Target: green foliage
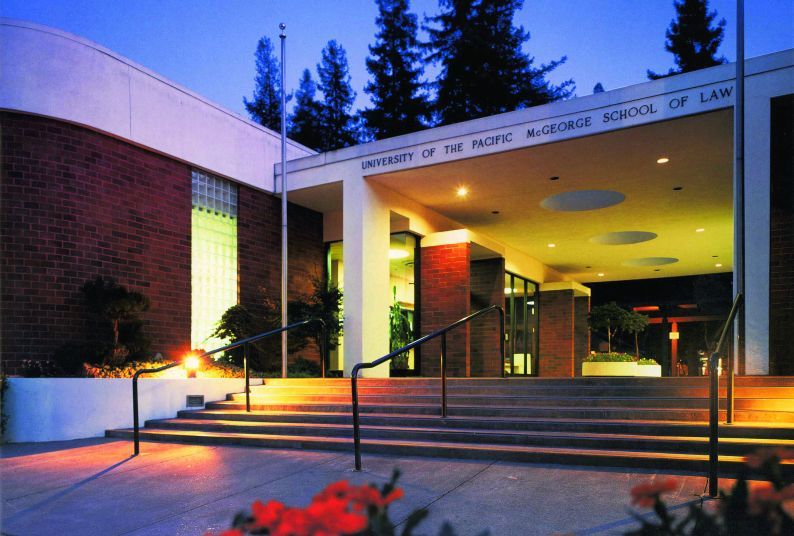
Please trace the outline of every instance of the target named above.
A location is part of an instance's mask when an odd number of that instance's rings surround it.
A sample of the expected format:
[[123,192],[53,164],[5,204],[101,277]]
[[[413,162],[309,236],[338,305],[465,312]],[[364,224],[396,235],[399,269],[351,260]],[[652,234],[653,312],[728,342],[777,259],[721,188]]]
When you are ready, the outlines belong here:
[[612,352],[612,338],[620,328],[627,311],[619,306],[614,302],[610,302],[600,306],[593,307],[588,316],[588,323],[591,330],[604,330],[607,335],[608,341],[608,351]]
[[[641,524],[639,528],[626,532],[626,536],[729,536],[752,535],[794,535],[794,518],[786,505],[790,505],[794,496],[794,483],[790,472],[785,477],[780,464],[783,458],[790,460],[794,457],[794,451],[779,448],[775,449],[761,449],[746,457],[747,467],[741,474],[728,494],[721,490],[719,494],[720,507],[707,510],[701,505],[692,501],[684,515],[675,515],[661,497],[665,493],[677,490],[681,485],[672,479],[642,484],[632,489],[633,504],[652,509],[653,517],[632,512],[633,517]],[[754,480],[764,480],[750,487],[748,481],[750,471],[754,472]]]
[[20,367],[22,376],[30,378],[41,377],[58,377],[62,375],[62,372],[58,366],[52,361],[40,360],[23,360]]
[[627,311],[622,319],[621,330],[634,336],[635,344],[635,355],[639,360],[639,346],[638,337],[639,333],[645,330],[649,324],[649,320],[647,316],[635,311]]
[[641,358],[637,361],[638,365],[659,365],[659,364],[656,360],[649,358]]
[[272,42],[268,37],[262,37],[259,41],[255,52],[256,66],[255,88],[252,102],[243,97],[245,107],[252,119],[262,125],[280,133],[281,125],[281,80],[280,65],[274,54]]
[[593,353],[587,356],[584,360],[586,362],[630,362],[635,361],[634,356],[625,353],[615,352],[609,352],[605,353]]
[[566,57],[535,68],[534,59],[522,50],[529,37],[529,33],[513,24],[515,13],[523,6],[523,0],[440,0],[441,13],[425,19],[425,27],[430,40],[423,46],[428,52],[427,61],[441,65],[437,84],[437,96],[434,106],[440,124],[448,124],[528,107],[570,97],[574,89],[573,81],[569,80],[556,87],[544,78],[565,61]]
[[418,24],[416,15],[409,12],[409,0],[376,0],[379,11],[376,21],[379,30],[374,44],[369,47],[370,56],[366,60],[367,69],[373,78],[363,89],[370,95],[374,107],[361,112],[368,130],[377,140],[417,131],[423,129],[430,116],[430,107],[427,96],[422,90],[423,86],[421,79],[423,72],[417,37]]
[[[408,311],[402,308],[399,303],[396,296],[396,286],[393,289],[394,298],[389,310],[390,330],[390,352],[405,346],[413,341],[413,329]],[[390,361],[390,369],[407,369],[409,353],[404,352]]]
[[299,357],[288,365],[288,376],[292,378],[300,378],[319,377],[321,374],[321,369],[320,365],[313,361],[310,361],[302,357]]
[[351,86],[346,51],[336,40],[330,40],[323,50],[321,63],[316,66],[319,77],[319,88],[323,95],[322,107],[319,122],[321,141],[320,151],[330,151],[350,146],[356,143],[356,125],[351,110],[356,94]]
[[[288,322],[293,323],[312,318],[319,318],[325,322],[327,333],[328,348],[332,350],[338,343],[343,325],[341,310],[343,297],[342,292],[336,285],[328,284],[315,275],[312,279],[312,293],[306,297],[300,297],[290,301],[288,305]],[[232,341],[250,337],[279,328],[281,324],[281,310],[279,301],[270,298],[265,289],[260,289],[262,298],[259,304],[247,306],[239,304],[231,307],[224,312],[212,336]],[[272,371],[280,367],[280,361],[271,356],[280,356],[280,336],[276,335],[250,345],[249,362],[251,366],[266,371]],[[303,327],[291,330],[288,337],[288,352],[293,353],[302,350],[311,342],[321,347],[319,324],[313,323]],[[243,348],[238,348],[224,355],[221,359],[238,366],[243,365]]]
[[62,345],[56,349],[53,357],[55,362],[64,374],[72,376],[78,376],[82,374],[84,363],[92,363],[104,361],[104,356],[107,356],[114,349],[111,343],[85,342],[69,342]]
[[296,102],[289,120],[288,129],[288,134],[290,138],[316,151],[320,151],[323,145],[320,120],[322,113],[322,103],[316,99],[316,85],[311,76],[309,69],[304,69],[296,95]]
[[[93,280],[86,282],[81,288],[84,304],[87,310],[97,318],[110,324],[112,329],[111,350],[101,355],[96,355],[92,359],[100,359],[107,363],[121,364],[132,354],[131,347],[139,352],[148,351],[148,341],[141,332],[142,323],[138,318],[138,314],[148,310],[150,303],[147,297],[141,293],[129,290],[125,287],[118,284],[114,278],[98,276]],[[129,324],[124,326],[123,332],[121,324]],[[127,337],[131,338],[122,338],[122,333]]]
[[674,55],[674,61],[678,68],[669,70],[667,74],[658,74],[648,70],[647,75],[649,79],[653,80],[673,75],[705,68],[726,63],[726,58],[716,56],[719,47],[724,37],[725,19],[721,19],[716,26],[712,26],[717,16],[717,11],[708,11],[708,0],[682,0],[673,2],[678,19],[672,21],[666,32],[666,38],[665,49]]

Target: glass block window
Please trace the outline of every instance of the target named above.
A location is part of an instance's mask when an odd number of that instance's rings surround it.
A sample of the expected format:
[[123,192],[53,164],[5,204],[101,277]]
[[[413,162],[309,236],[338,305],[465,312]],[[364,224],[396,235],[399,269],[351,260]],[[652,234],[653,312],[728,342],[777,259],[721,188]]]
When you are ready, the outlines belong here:
[[210,337],[225,310],[238,303],[237,238],[237,185],[196,169],[192,173],[192,244],[191,248],[192,292],[191,342],[194,349],[212,350],[229,342]]

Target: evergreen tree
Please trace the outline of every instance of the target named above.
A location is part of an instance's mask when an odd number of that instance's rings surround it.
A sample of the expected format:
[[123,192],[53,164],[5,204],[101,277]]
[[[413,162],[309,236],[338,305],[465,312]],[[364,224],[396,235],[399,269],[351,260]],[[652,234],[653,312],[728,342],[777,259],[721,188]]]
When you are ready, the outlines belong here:
[[726,59],[722,56],[716,56],[719,47],[724,37],[725,19],[721,19],[714,27],[713,24],[718,12],[708,10],[708,0],[682,0],[673,2],[677,15],[677,20],[673,20],[666,32],[666,38],[665,49],[674,55],[674,59],[677,69],[670,69],[667,74],[658,74],[648,70],[646,75],[652,80],[726,63]]
[[323,95],[322,109],[319,122],[321,142],[320,147],[321,151],[329,151],[353,145],[356,141],[356,122],[350,112],[356,93],[351,87],[348,64],[345,49],[334,40],[330,40],[323,50],[321,63],[317,65],[317,69],[320,81],[319,88]]
[[424,46],[430,52],[426,60],[441,64],[441,74],[437,83],[437,95],[435,110],[441,123],[446,124],[504,112],[545,103],[569,97],[575,88],[571,79],[558,86],[549,83],[544,77],[566,61],[566,57],[535,68],[534,60],[521,49],[531,36],[524,29],[513,25],[514,13],[522,7],[523,0],[439,0],[442,11],[439,15],[426,19],[425,29],[430,39]]
[[272,43],[268,37],[262,37],[259,41],[255,52],[256,66],[255,88],[252,102],[244,97],[243,99],[246,109],[253,120],[270,129],[279,132],[281,127],[281,104],[280,87],[281,82],[280,65],[274,56]]
[[288,134],[290,138],[314,150],[320,151],[323,146],[321,132],[320,118],[322,114],[322,104],[315,98],[316,92],[316,85],[311,76],[309,69],[305,69],[300,80],[299,87],[295,95],[296,100],[294,108],[288,122]]
[[367,69],[373,78],[365,87],[365,92],[369,94],[374,107],[363,111],[362,116],[370,133],[377,139],[381,139],[417,131],[425,127],[424,121],[429,120],[430,108],[426,95],[422,91],[423,84],[420,79],[423,72],[417,37],[418,24],[416,15],[409,12],[409,0],[377,0],[379,12],[376,22],[379,28],[375,45],[369,47],[370,55],[366,61]]

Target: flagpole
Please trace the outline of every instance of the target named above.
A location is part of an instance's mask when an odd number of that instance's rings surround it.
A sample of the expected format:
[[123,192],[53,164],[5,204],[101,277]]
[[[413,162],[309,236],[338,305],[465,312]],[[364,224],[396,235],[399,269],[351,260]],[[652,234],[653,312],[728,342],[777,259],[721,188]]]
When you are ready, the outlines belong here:
[[[286,101],[285,80],[286,76],[285,63],[285,44],[286,36],[284,23],[280,23],[281,59],[281,169],[282,179],[281,184],[282,204],[282,232],[281,236],[282,246],[281,287],[281,323],[284,328],[288,323],[288,293],[287,289],[288,283],[288,259],[287,186],[286,118]],[[288,366],[287,340],[288,334],[284,330],[281,335],[282,378],[286,378]]]
[[[745,91],[744,0],[737,0],[736,21],[736,55],[734,125],[734,242],[734,296],[740,293],[744,295],[745,289],[745,226],[744,217],[745,209],[744,150],[744,95]],[[733,390],[733,372],[736,367],[736,360],[742,366],[738,372],[742,372],[744,363],[745,321],[745,307],[742,307],[737,316],[734,327],[735,341],[735,351],[731,357],[728,391],[727,423],[732,423],[734,419]]]

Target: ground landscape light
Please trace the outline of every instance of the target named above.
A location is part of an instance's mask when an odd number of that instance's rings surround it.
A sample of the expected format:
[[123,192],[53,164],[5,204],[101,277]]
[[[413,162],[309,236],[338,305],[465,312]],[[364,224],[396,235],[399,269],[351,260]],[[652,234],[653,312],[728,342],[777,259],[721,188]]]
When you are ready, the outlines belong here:
[[188,354],[183,361],[183,366],[187,373],[187,378],[196,378],[196,373],[200,365],[200,362],[197,356],[193,354]]

